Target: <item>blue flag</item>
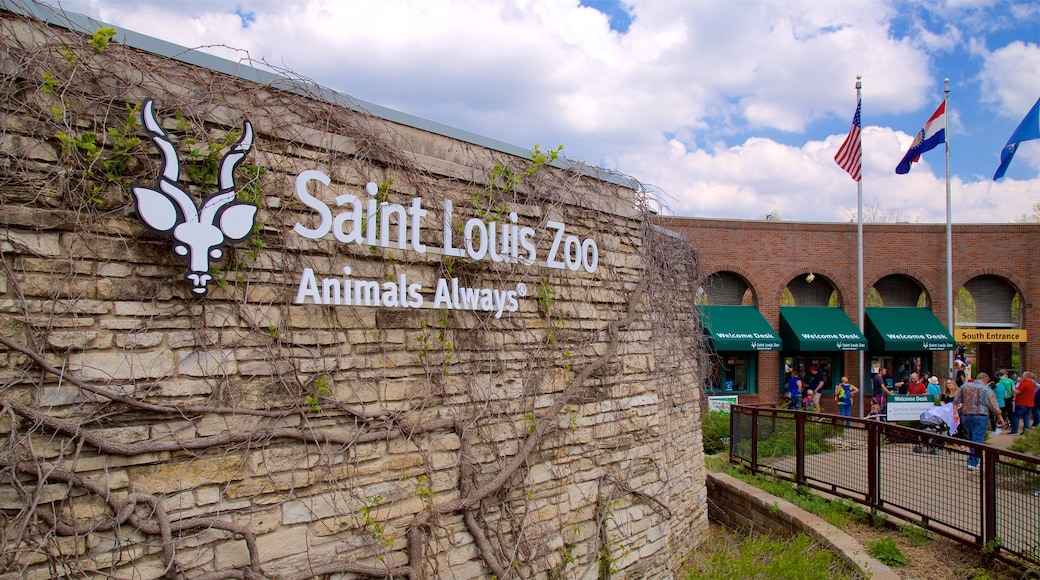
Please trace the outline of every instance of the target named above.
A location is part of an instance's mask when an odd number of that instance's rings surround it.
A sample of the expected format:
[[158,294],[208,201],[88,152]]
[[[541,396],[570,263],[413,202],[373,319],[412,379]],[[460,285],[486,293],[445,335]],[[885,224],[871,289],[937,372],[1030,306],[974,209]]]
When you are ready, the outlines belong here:
[[994,175],[993,180],[995,181],[1003,177],[1020,143],[1024,141],[1035,139],[1040,139],[1040,100],[1039,98],[1013,133],[1001,152],[1001,162]]

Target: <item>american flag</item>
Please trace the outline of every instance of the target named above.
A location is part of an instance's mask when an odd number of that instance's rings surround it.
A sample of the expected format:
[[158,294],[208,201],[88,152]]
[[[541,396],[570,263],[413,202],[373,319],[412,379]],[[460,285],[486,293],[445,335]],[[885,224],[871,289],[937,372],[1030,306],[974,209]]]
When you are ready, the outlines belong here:
[[861,181],[861,163],[862,159],[861,146],[861,101],[858,99],[856,110],[850,131],[846,139],[838,151],[834,158],[837,164],[844,170],[849,173],[853,180],[857,181]]

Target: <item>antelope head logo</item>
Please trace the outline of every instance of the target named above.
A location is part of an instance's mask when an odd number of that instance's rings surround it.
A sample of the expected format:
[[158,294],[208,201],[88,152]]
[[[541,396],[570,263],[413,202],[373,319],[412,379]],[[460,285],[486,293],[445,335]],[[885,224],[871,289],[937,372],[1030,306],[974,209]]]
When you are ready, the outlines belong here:
[[209,273],[211,260],[219,260],[223,255],[222,245],[226,242],[236,243],[245,239],[252,231],[257,211],[256,205],[237,201],[233,173],[252,147],[254,135],[249,121],[243,122],[243,135],[222,158],[219,169],[218,191],[208,197],[199,208],[186,190],[178,185],[179,173],[179,161],[175,149],[154,114],[152,98],[143,102],[141,117],[150,139],[162,155],[162,169],[155,189],[147,187],[133,187],[132,191],[137,214],[145,225],[155,233],[174,238],[174,254],[188,261],[188,271],[184,278],[191,283],[193,294],[206,295],[208,282],[213,278]]

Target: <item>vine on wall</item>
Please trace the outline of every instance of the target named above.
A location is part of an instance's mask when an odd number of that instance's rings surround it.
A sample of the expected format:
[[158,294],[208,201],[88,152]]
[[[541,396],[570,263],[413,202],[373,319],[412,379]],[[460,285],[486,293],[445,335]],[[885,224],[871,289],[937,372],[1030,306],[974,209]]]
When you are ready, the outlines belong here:
[[[572,160],[568,171],[550,165],[563,151],[536,147],[529,160],[469,148],[435,170],[410,148],[422,134],[316,98],[306,80],[281,70],[295,90],[256,84],[176,63],[120,45],[114,30],[71,32],[0,12],[3,100],[0,177],[0,366],[0,573],[77,577],[149,568],[158,576],[211,578],[307,578],[347,572],[371,578],[447,576],[444,554],[471,537],[485,572],[501,579],[557,574],[564,578],[583,563],[609,578],[633,557],[616,514],[630,504],[666,522],[677,517],[666,483],[681,478],[672,462],[649,452],[675,425],[660,424],[671,408],[696,413],[701,333],[692,305],[698,259],[686,243],[648,224],[646,199],[591,176]],[[527,224],[565,218],[579,236],[603,240],[603,262],[595,274],[583,275],[507,262],[476,261],[320,240],[304,243],[286,234],[312,215],[292,194],[297,173],[317,167],[332,178],[331,195],[377,182],[381,204],[421,197],[433,223],[441,223],[444,199],[455,200],[454,234],[471,218],[502,222],[514,211]],[[198,201],[213,192],[221,157],[239,137],[241,119],[248,118],[258,132],[252,154],[235,172],[239,199],[260,207],[251,241],[226,250],[212,272],[219,285],[206,299],[193,299],[168,241],[148,233],[133,214],[130,187],[154,182],[159,158],[140,126],[140,102],[156,97],[162,122],[180,156],[182,183]],[[296,305],[296,274],[306,266],[333,276],[346,262],[354,265],[353,277],[386,281],[451,279],[469,287],[513,287],[523,281],[532,291],[519,312],[500,319],[486,312],[427,308],[414,311]],[[272,532],[272,512],[286,525],[294,506],[306,504],[306,521],[327,526],[304,561],[272,558],[259,538]],[[579,482],[595,471],[586,515],[541,516],[562,494],[546,480]],[[620,402],[632,390],[653,394],[663,411],[651,416],[625,415]],[[615,405],[619,423],[592,425],[587,412]],[[195,477],[223,483],[186,489],[175,482]],[[327,537],[336,543],[335,558],[320,557]],[[641,490],[645,481],[662,482],[655,494]],[[233,516],[201,507],[217,504]],[[404,475],[389,482],[383,469]],[[576,523],[547,530],[568,517]]]

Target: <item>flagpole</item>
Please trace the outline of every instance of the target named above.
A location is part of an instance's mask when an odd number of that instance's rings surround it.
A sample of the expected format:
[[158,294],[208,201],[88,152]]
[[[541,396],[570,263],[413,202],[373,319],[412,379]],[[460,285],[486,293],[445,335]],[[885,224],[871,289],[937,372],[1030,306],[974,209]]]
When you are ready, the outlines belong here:
[[[947,292],[947,309],[948,329],[951,335],[955,334],[952,273],[953,266],[952,257],[952,214],[950,168],[950,142],[951,136],[949,126],[950,113],[949,108],[949,79],[945,78],[944,83],[945,136],[946,154],[946,228]],[[948,354],[948,377],[954,376],[953,364],[954,360],[954,351],[950,350]]]
[[[857,280],[858,296],[858,320],[860,333],[864,335],[864,293],[863,222],[862,218],[863,204],[862,173],[857,183],[858,196],[857,223],[857,256],[858,276]],[[859,357],[858,384],[863,394],[858,399],[858,416],[864,417],[864,399],[867,391],[864,380],[865,374],[865,354],[863,350],[859,350]],[[862,86],[861,75],[857,75],[856,87],[857,95],[857,106],[860,110],[860,124],[862,128],[861,93]]]

